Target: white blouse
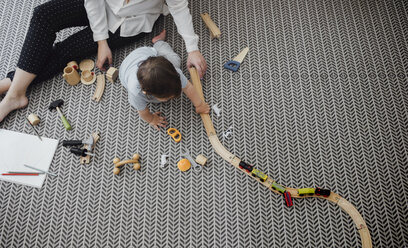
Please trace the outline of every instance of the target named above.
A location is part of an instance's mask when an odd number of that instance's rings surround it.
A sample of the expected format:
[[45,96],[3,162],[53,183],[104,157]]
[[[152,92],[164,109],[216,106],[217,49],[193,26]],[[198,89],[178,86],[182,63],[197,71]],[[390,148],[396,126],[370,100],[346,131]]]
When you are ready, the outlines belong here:
[[166,0],[167,6],[163,0],[130,0],[128,4],[126,0],[85,0],[85,7],[93,34],[94,41],[104,40],[109,38],[108,31],[115,32],[120,26],[120,36],[125,37],[134,36],[143,32],[151,32],[155,22],[161,14],[167,15],[170,11],[175,22],[179,33],[185,41],[187,52],[198,50],[198,37],[195,33],[193,28],[192,19],[188,6],[187,0]]

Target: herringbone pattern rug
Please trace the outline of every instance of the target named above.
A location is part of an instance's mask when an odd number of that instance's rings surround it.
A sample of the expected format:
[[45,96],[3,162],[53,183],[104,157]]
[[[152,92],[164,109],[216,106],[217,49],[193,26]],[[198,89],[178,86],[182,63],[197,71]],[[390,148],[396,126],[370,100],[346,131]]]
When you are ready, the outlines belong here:
[[[200,48],[208,63],[209,69],[202,83],[207,101],[222,108],[222,117],[211,116],[219,136],[229,127],[233,126],[233,136],[223,140],[225,147],[244,160],[251,163],[282,184],[293,187],[323,187],[335,191],[355,205],[365,219],[371,232],[374,247],[408,247],[407,183],[408,143],[408,2],[403,0],[316,0],[304,1],[282,0],[220,1],[189,1],[196,32],[200,37]],[[228,164],[215,154],[206,136],[201,120],[185,96],[165,104],[152,106],[152,110],[161,110],[168,119],[171,127],[179,128],[183,136],[181,144],[175,144],[164,131],[157,132],[142,121],[127,102],[127,93],[119,83],[108,83],[100,104],[90,101],[96,86],[68,86],[59,74],[54,79],[32,87],[29,93],[30,103],[27,108],[12,113],[0,127],[16,131],[32,133],[24,118],[31,112],[38,113],[42,120],[38,130],[45,136],[58,139],[83,138],[96,130],[102,134],[95,151],[97,157],[88,165],[79,165],[79,159],[59,145],[50,169],[59,177],[48,177],[41,190],[0,181],[0,247],[358,247],[360,243],[357,231],[351,220],[339,207],[318,199],[294,200],[294,208],[285,207],[282,196],[274,194]],[[0,0],[0,73],[2,77],[16,64],[33,8],[44,0],[18,1]],[[208,166],[200,172],[181,173],[175,166],[182,148],[186,148],[194,156],[201,152],[209,158]],[[154,32],[167,28],[169,36],[168,41],[186,62],[186,51],[171,17],[161,18]],[[134,172],[129,165],[117,177],[112,174],[114,156],[123,159],[130,158],[135,151],[142,155],[142,171]],[[55,114],[47,110],[49,102],[61,97],[66,101],[63,111],[73,126],[73,131],[66,132]],[[251,50],[238,72],[233,73],[222,68],[223,63],[235,56],[247,45]],[[199,15],[208,11],[223,33],[220,40],[210,40],[208,31]],[[118,67],[127,54],[137,47],[150,44],[153,33],[132,46],[114,52],[114,66]],[[161,154],[169,154],[171,164],[164,168],[159,167]],[[77,29],[62,31],[57,38],[62,39]]]

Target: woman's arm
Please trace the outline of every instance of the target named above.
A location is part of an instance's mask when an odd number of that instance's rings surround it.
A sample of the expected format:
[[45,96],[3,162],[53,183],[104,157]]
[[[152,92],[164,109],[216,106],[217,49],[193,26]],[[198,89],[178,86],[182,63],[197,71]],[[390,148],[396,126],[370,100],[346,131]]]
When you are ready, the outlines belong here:
[[170,12],[178,29],[178,33],[182,36],[185,42],[186,46],[187,52],[190,52],[198,50],[198,36],[195,34],[192,21],[192,17],[189,10],[188,5],[188,0],[166,0]]
[[103,66],[106,60],[108,60],[109,64],[112,65],[112,54],[107,42],[108,37],[109,39],[107,19],[105,5],[105,0],[85,0],[84,6],[87,12],[88,17],[91,29],[92,29],[94,41],[98,43],[98,52],[96,65],[99,69],[104,71],[105,69]]
[[206,62],[204,58],[201,54],[198,48],[198,36],[195,34],[192,21],[192,17],[189,10],[187,0],[166,0],[167,4],[172,15],[175,23],[177,27],[179,33],[183,38],[185,42],[188,54],[187,63],[187,67],[189,68],[193,66],[197,69],[199,75],[201,78],[205,74],[207,67]]
[[108,30],[108,26],[105,5],[105,0],[84,0],[84,4],[90,24],[90,27],[93,32],[93,37],[95,42],[101,40],[105,40],[109,38]]

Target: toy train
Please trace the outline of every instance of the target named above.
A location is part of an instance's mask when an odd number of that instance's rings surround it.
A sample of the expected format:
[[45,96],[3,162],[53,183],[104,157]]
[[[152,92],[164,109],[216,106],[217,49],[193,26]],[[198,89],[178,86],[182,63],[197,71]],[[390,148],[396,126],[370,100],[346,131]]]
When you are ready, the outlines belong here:
[[259,178],[261,182],[265,182],[267,180],[268,176],[259,170],[258,169],[254,169],[251,171],[251,175],[255,177],[258,177]]
[[[292,202],[290,193],[286,191],[286,188],[271,179],[268,179],[268,176],[259,170],[253,168],[254,166],[248,164],[241,160],[238,167],[246,171],[252,175],[253,177],[258,178],[261,182],[265,182],[267,180],[271,183],[271,188],[279,192],[285,196],[285,201],[288,206],[292,206]],[[318,196],[329,197],[331,192],[331,191],[327,189],[315,188],[302,188],[297,190],[299,196],[314,195],[314,194]]]
[[244,162],[245,161],[240,161],[239,166],[239,168],[243,169],[249,173],[253,170],[253,165],[250,165]]

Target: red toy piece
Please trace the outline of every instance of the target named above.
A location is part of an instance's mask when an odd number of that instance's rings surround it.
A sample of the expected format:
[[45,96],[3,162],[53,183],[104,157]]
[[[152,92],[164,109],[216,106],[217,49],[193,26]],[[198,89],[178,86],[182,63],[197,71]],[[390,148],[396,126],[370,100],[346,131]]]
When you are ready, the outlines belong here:
[[285,201],[287,206],[289,207],[293,205],[292,198],[291,199],[291,194],[287,191],[285,192],[284,193]]

